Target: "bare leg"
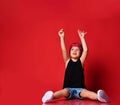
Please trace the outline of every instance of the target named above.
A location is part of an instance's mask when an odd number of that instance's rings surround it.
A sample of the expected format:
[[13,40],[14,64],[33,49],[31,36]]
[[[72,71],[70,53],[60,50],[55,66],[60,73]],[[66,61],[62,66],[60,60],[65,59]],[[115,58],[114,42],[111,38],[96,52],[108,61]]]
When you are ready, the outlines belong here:
[[42,98],[42,102],[44,103],[52,101],[54,99],[60,98],[63,97],[68,97],[69,95],[69,91],[67,89],[64,89],[57,91],[54,93],[51,91],[47,91]]
[[68,97],[69,95],[69,91],[66,89],[61,89],[63,90],[56,91],[53,95],[54,99],[60,98],[63,97]]
[[81,91],[80,96],[82,96],[84,98],[92,99],[93,100],[97,100],[97,94],[94,92],[93,92],[85,89]]

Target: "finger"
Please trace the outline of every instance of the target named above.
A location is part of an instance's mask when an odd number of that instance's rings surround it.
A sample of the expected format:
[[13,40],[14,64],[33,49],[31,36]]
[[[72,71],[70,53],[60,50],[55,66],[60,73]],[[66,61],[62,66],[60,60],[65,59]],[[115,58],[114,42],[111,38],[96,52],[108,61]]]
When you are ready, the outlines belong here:
[[63,27],[61,30],[60,28],[60,31],[64,31]]
[[87,32],[83,31],[82,32],[82,33],[87,34]]
[[84,32],[84,34],[87,34],[87,32]]
[[78,28],[78,32],[80,35],[81,32]]
[[63,28],[61,29],[60,29],[58,33],[60,34],[64,32]]

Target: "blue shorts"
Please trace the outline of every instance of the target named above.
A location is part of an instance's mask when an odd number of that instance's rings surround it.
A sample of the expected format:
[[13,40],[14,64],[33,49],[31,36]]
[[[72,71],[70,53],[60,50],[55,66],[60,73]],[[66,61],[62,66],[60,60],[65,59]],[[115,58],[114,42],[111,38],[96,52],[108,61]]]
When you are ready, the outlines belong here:
[[64,88],[67,89],[69,92],[71,94],[67,97],[65,98],[70,99],[77,99],[75,98],[79,99],[83,99],[84,98],[80,96],[81,91],[85,89],[86,88]]

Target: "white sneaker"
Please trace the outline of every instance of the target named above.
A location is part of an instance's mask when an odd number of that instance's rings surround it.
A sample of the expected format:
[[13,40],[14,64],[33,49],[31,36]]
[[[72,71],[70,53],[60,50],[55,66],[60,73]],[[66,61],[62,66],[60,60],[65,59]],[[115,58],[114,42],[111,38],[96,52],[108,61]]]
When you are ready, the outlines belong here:
[[53,99],[53,92],[51,91],[47,91],[42,98],[42,102],[44,103],[49,102]]
[[105,103],[109,102],[109,98],[107,94],[102,90],[98,90],[97,94],[98,96],[98,100],[101,102],[107,102]]

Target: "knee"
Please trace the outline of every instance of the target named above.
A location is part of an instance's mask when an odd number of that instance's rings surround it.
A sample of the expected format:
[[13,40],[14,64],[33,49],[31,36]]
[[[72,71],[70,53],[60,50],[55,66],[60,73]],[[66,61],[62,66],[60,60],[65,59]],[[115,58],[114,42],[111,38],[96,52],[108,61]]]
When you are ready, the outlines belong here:
[[88,94],[87,90],[82,90],[80,94],[80,96],[84,97],[85,98],[89,97],[88,96]]
[[63,89],[62,94],[66,97],[68,97],[70,93],[69,92],[67,89]]

